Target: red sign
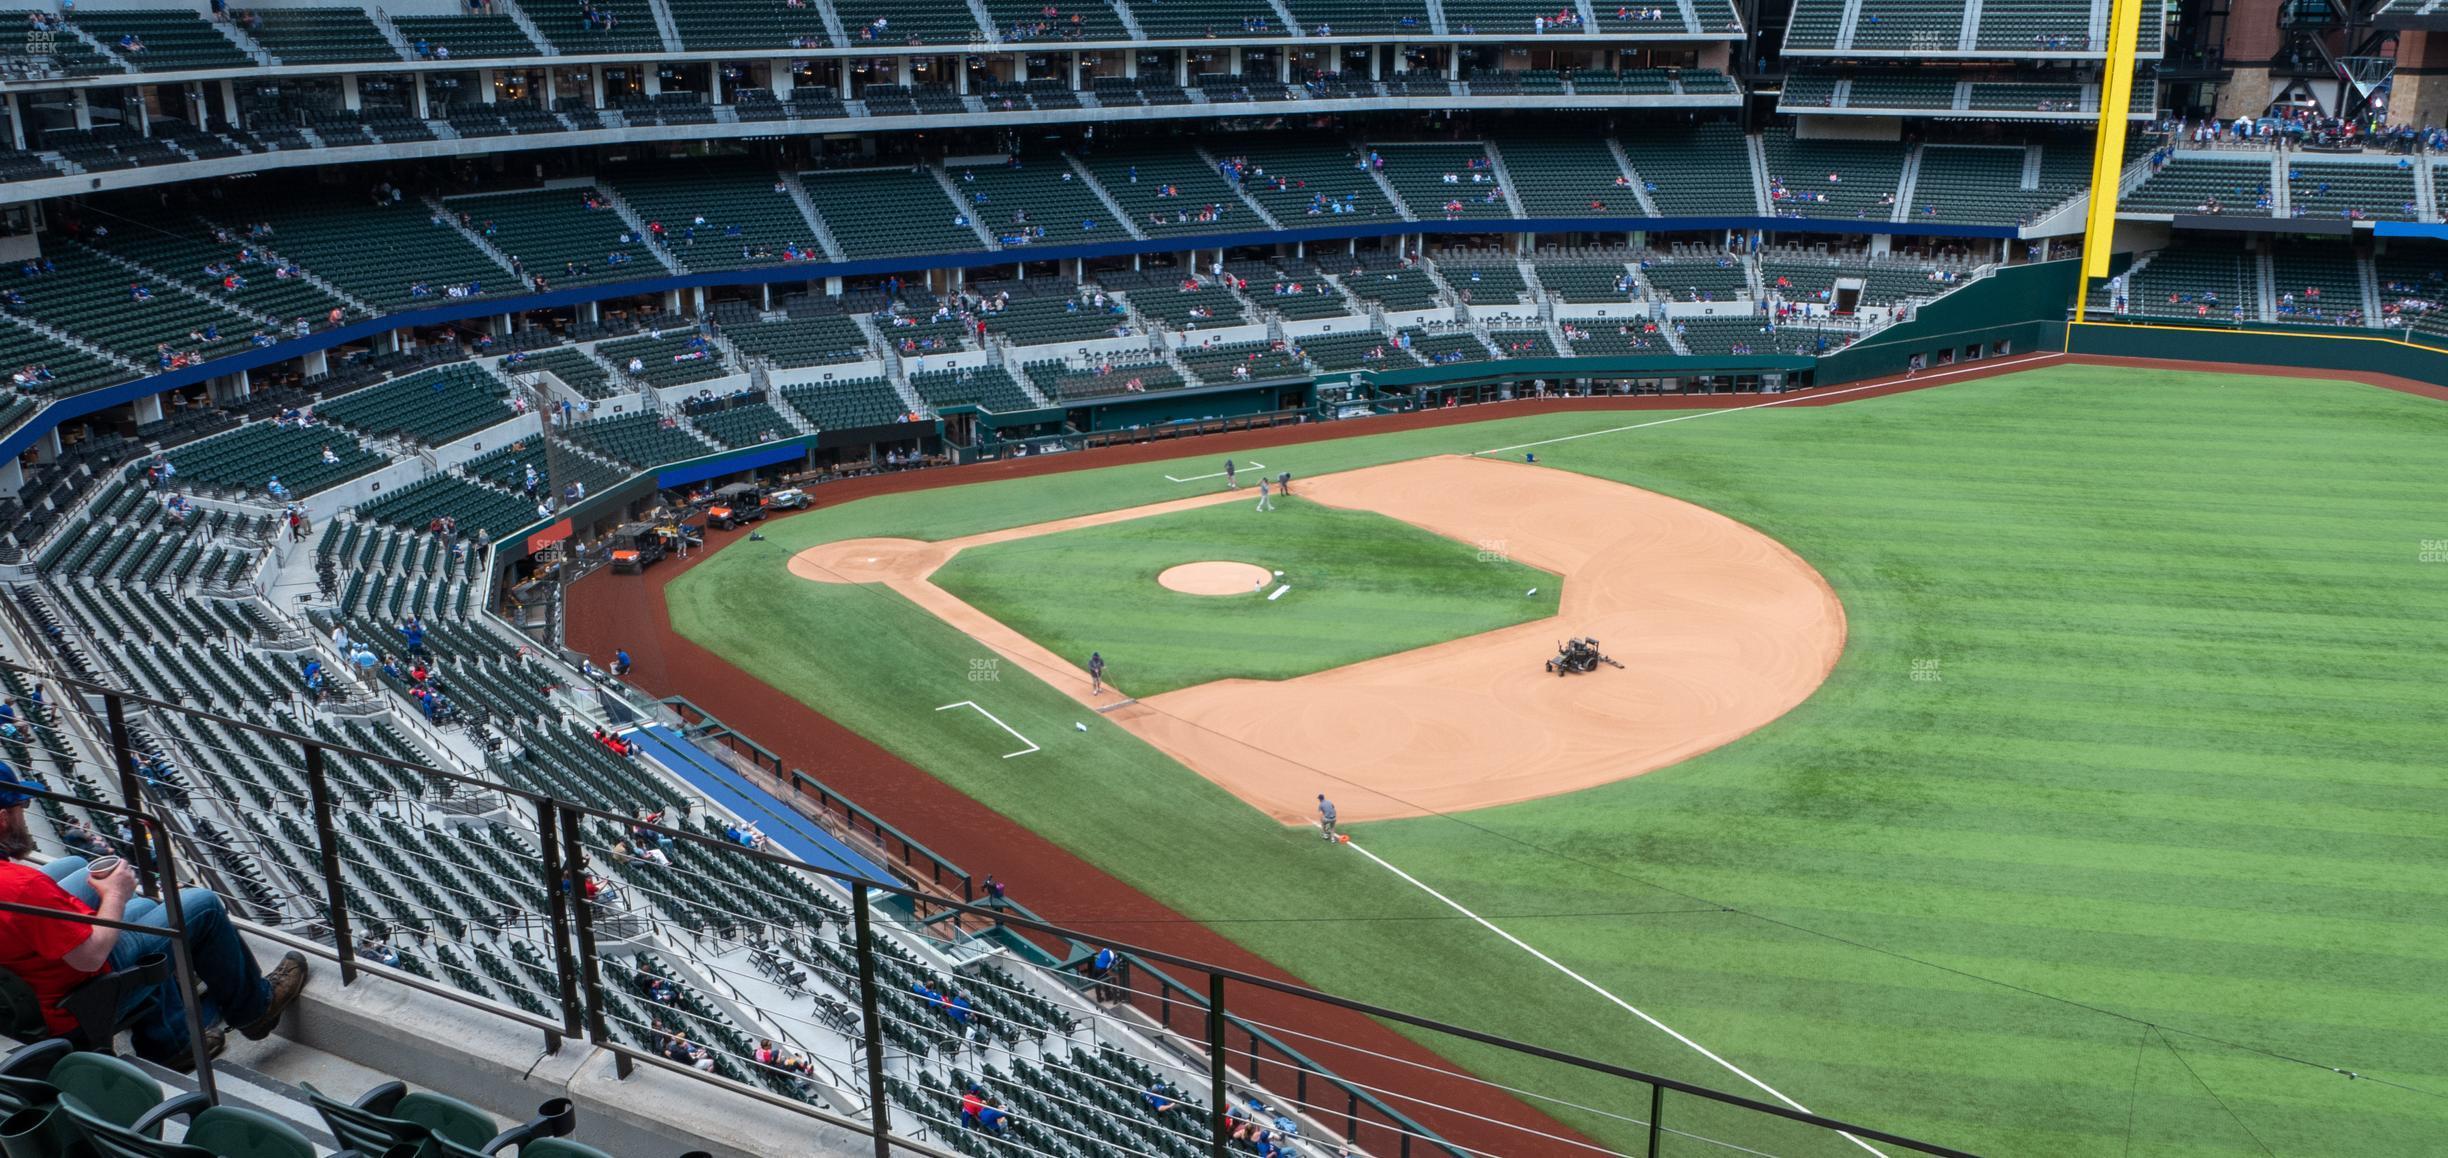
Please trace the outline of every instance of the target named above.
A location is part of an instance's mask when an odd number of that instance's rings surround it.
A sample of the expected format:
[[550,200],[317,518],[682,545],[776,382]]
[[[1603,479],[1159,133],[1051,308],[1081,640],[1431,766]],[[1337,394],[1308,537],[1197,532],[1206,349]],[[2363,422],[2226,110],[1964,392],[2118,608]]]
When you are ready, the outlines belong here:
[[526,549],[529,554],[537,553],[545,547],[569,538],[574,530],[570,519],[564,518],[528,538]]

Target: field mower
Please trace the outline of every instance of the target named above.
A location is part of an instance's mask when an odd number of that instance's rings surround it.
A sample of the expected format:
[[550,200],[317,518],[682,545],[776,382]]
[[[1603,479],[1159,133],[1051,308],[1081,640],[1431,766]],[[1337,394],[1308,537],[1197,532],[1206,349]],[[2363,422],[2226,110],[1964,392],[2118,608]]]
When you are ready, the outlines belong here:
[[1546,661],[1546,670],[1560,676],[1592,672],[1601,664],[1621,669],[1625,666],[1599,652],[1599,641],[1593,637],[1571,639],[1559,645],[1557,656]]

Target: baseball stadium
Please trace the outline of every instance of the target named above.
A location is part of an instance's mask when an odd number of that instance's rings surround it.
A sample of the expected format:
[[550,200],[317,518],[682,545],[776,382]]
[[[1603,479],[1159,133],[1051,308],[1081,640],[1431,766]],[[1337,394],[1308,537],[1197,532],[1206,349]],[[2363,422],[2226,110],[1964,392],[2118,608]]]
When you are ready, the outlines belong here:
[[32,0],[0,68],[0,1034],[0,1154],[8,1158],[1180,1158],[2448,1156],[2448,770],[2436,692],[2448,675],[2448,80],[2439,0],[1169,0]]

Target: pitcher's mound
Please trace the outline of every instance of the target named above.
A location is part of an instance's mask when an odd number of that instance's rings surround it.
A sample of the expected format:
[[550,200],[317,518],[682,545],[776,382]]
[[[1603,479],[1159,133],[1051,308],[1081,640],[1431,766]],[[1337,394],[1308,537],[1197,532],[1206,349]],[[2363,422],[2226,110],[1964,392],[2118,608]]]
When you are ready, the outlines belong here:
[[1158,582],[1167,589],[1192,595],[1217,596],[1252,594],[1260,590],[1273,575],[1268,569],[1250,564],[1225,561],[1202,561],[1178,565],[1167,569],[1158,576]]

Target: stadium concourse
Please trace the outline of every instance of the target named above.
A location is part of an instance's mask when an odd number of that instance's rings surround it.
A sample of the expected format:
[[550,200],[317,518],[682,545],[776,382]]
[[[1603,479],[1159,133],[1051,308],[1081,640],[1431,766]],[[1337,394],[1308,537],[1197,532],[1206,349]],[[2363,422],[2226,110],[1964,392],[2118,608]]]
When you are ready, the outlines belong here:
[[[534,1116],[535,1153],[759,1153],[784,1128],[821,1153],[865,1152],[878,1132],[923,1152],[1023,1156],[1247,1154],[1607,1153],[1631,1136],[1852,1153],[1865,1135],[1759,1116],[1713,1091],[1627,1082],[1599,1115],[1485,1067],[1516,1044],[1397,1032],[1381,1012],[1294,991],[1291,972],[677,635],[662,600],[671,580],[754,543],[764,511],[1094,468],[1241,454],[1509,416],[1827,406],[2066,363],[2148,321],[2288,335],[2334,378],[2448,343],[2440,136],[2382,116],[2383,75],[2255,93],[2221,62],[2225,26],[2179,6],[2144,22],[2134,99],[2105,110],[2107,0],[1698,0],[1616,8],[1490,0],[1133,0],[276,2],[84,0],[25,9],[23,43],[0,57],[0,719],[0,760],[61,794],[28,799],[39,856],[145,854],[157,821],[181,880],[216,890],[260,953],[307,952],[315,981],[286,1029],[167,1085],[217,1100],[236,1155],[384,1149],[370,1117],[443,1115],[471,1148]],[[1643,736],[1638,772],[1731,741],[1809,698],[1844,646],[1846,623],[1812,565],[1731,519],[1690,508],[1722,547],[1808,612],[1756,641],[1789,663],[1680,684],[1664,659],[1629,673],[1612,708],[1678,693],[1725,709],[1691,732]],[[2112,278],[2083,286],[2074,273],[2102,118],[2129,126]],[[2373,2],[2314,38],[2421,25],[2427,14]],[[13,1058],[65,1094],[92,1074],[44,1046]],[[373,1090],[398,1075],[417,1091],[352,1109],[295,1089]],[[1306,818],[1305,786],[1245,792],[1279,821]],[[1322,485],[1354,495],[1415,468],[1370,463]],[[580,1105],[538,1117],[516,1085],[528,1073]],[[1557,539],[1525,554],[1562,574],[1590,561]],[[1511,785],[1429,803],[1472,806],[1542,794]],[[1348,798],[1352,821],[1408,812]]]

